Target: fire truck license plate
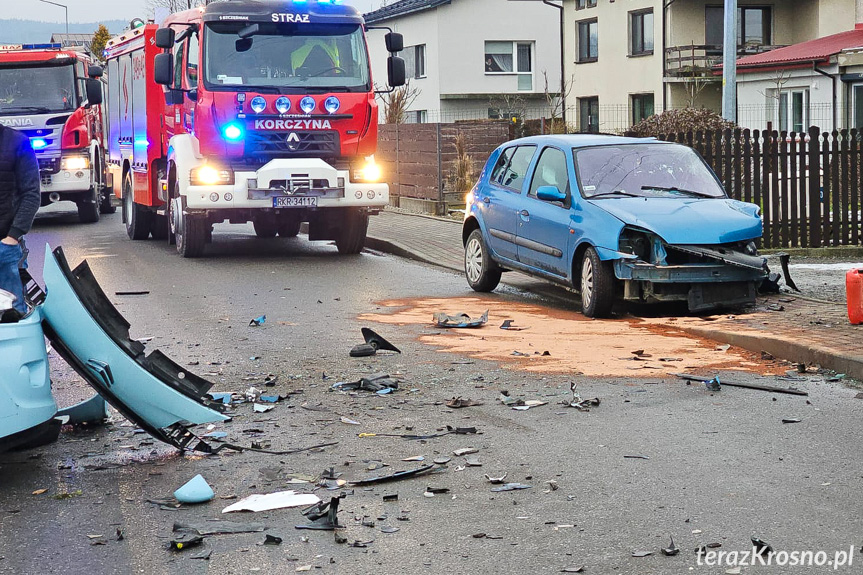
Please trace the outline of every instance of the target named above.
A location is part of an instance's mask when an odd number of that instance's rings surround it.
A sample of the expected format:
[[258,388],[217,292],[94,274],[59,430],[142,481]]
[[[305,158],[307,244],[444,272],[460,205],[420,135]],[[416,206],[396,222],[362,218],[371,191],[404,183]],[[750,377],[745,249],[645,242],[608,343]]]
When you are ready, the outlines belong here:
[[279,208],[304,207],[317,207],[317,196],[277,196],[273,198],[273,208]]

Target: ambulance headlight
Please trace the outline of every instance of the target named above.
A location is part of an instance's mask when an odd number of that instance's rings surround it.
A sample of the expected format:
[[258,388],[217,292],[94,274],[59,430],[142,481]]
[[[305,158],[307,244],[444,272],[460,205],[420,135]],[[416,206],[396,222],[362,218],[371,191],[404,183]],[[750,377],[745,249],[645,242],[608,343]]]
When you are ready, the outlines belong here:
[[205,165],[192,169],[190,173],[191,185],[229,185],[234,183],[234,175],[233,170],[209,165]]
[[329,113],[332,114],[336,113],[340,107],[340,102],[338,98],[334,96],[330,96],[325,100],[324,105],[325,110]]
[[304,96],[300,101],[299,105],[302,112],[308,114],[312,112],[315,108],[315,102],[313,98],[309,96]]
[[290,109],[291,104],[289,99],[283,96],[276,99],[275,103],[275,107],[277,111],[281,114],[287,113]]
[[260,96],[255,96],[250,102],[250,106],[252,110],[256,113],[261,113],[266,107],[266,100]]

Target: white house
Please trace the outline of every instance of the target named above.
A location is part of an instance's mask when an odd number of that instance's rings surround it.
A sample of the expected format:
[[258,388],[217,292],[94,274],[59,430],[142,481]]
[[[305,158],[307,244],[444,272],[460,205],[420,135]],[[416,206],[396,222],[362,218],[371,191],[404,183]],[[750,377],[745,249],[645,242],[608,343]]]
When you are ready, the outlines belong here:
[[[560,10],[539,2],[499,0],[398,0],[387,6],[364,15],[368,27],[387,27],[404,35],[405,49],[400,55],[405,59],[410,86],[418,90],[418,95],[409,108],[409,122],[448,122],[463,119],[478,119],[516,114],[527,119],[550,115],[546,93],[557,95],[560,89]],[[381,88],[386,78],[386,55],[382,30],[369,30],[369,49],[376,81]]]
[[768,121],[774,130],[804,132],[812,124],[826,131],[847,128],[863,128],[863,9],[858,8],[857,23],[853,29],[738,60],[738,123],[753,129],[767,129]]

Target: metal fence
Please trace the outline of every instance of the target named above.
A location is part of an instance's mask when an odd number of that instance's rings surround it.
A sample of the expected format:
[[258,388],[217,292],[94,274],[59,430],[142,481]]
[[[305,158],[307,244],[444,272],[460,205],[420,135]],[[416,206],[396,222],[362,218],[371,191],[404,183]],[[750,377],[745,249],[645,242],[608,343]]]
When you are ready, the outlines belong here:
[[764,226],[762,247],[769,248],[861,245],[861,189],[863,185],[863,133],[853,130],[825,132],[813,126],[806,132],[732,130],[670,134],[660,139],[684,143],[696,149],[713,168],[722,181],[727,192],[733,198],[757,204],[762,208]]

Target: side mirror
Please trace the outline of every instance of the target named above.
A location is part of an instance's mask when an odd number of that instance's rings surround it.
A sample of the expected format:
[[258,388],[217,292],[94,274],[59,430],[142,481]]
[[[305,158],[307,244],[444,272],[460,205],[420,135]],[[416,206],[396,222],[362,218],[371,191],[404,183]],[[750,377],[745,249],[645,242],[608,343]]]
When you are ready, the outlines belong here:
[[399,33],[390,32],[385,35],[385,41],[386,47],[388,52],[393,53],[399,52],[403,50],[404,46],[403,35]]
[[405,62],[401,57],[395,56],[390,56],[387,60],[388,84],[392,87],[398,87],[404,85],[406,82],[406,71]]
[[173,47],[175,39],[175,33],[173,29],[169,28],[160,28],[156,30],[155,37],[155,43],[158,48],[169,49]]
[[103,67],[95,65],[90,65],[88,68],[88,76],[91,78],[99,78],[103,76]]
[[170,86],[173,82],[174,78],[173,69],[173,56],[169,53],[156,54],[154,61],[154,79],[155,83],[167,86]]
[[537,190],[537,198],[543,201],[553,202],[557,201],[562,202],[566,200],[566,194],[554,186],[540,186]]
[[85,88],[88,106],[100,105],[103,101],[103,97],[101,81],[93,78],[89,78],[85,80]]

